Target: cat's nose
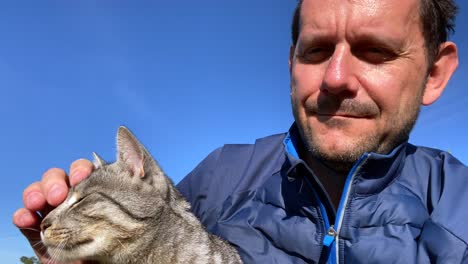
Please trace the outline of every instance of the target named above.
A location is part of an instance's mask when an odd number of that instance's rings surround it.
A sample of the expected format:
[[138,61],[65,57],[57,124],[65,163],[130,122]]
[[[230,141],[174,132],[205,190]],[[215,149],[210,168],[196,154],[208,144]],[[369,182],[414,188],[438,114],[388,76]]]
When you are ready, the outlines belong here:
[[41,223],[40,226],[41,231],[43,232],[48,228],[51,226],[51,222],[50,222],[49,218],[46,217]]

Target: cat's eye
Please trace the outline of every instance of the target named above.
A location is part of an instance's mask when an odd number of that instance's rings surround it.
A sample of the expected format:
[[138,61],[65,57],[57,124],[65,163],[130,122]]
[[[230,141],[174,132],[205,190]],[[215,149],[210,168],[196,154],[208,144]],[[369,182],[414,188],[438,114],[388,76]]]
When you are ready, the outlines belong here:
[[68,202],[70,206],[70,208],[73,208],[77,206],[81,203],[82,203],[82,201],[88,196],[80,196],[75,195],[71,196]]

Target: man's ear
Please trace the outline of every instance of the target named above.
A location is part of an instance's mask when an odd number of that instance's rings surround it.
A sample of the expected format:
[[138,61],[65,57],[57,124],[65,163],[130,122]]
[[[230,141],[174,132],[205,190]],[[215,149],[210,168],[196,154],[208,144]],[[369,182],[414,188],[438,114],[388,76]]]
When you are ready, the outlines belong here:
[[290,75],[292,71],[292,66],[294,58],[295,50],[295,45],[291,44],[289,52],[289,54],[288,64]]
[[424,105],[429,105],[436,101],[440,96],[445,88],[449,80],[454,72],[458,66],[458,56],[456,44],[452,42],[446,42],[441,44],[439,49],[439,53],[429,73],[425,89],[423,94],[422,103]]

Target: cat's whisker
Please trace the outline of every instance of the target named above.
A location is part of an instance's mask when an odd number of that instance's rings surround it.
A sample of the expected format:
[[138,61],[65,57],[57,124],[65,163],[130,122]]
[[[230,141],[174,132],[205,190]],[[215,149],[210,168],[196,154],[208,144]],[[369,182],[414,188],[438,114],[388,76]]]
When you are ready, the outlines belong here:
[[36,242],[37,243],[32,244],[33,249],[34,248],[40,245],[43,247],[45,247],[45,246],[42,241],[43,240],[40,240]]
[[59,250],[57,252],[56,256],[57,256],[63,252],[65,247],[68,243],[70,239],[70,236],[67,236],[60,245]]
[[126,252],[128,250],[127,247],[124,246],[119,239],[117,239],[118,243],[122,246],[122,249],[123,247]]
[[[57,250],[54,250],[52,253],[53,254],[50,254],[51,252],[48,251],[48,255],[49,255],[48,260],[46,264],[53,264],[55,261],[57,253]],[[61,247],[62,243],[60,243],[57,247],[58,250]]]
[[39,233],[42,232],[38,229],[32,228],[20,228],[18,229],[23,230],[34,231]]
[[66,241],[62,241],[57,247],[58,248],[54,251],[53,255],[51,255],[49,260],[50,262],[48,263],[52,264],[56,262],[54,261],[58,258],[57,257],[63,249],[65,247]]
[[43,264],[53,264],[53,262],[51,261],[53,261],[51,256],[49,255],[46,263]]
[[47,252],[48,258],[47,257],[47,262],[44,264],[52,264],[53,262],[53,256]]

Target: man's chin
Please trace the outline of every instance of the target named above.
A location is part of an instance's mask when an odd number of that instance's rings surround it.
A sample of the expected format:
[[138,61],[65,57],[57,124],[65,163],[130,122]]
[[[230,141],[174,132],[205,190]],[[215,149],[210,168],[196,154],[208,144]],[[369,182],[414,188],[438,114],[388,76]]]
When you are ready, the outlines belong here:
[[344,172],[350,170],[354,164],[359,158],[363,153],[345,152],[344,151],[340,152],[332,152],[320,149],[319,147],[312,147],[310,150],[312,155],[316,158],[320,160],[324,163],[329,167],[337,171]]
[[[371,152],[376,150],[379,144],[379,140],[376,136],[368,132],[376,129],[367,122],[360,122],[355,120],[351,122],[340,120],[336,121],[334,120],[327,123],[319,122],[312,117],[302,124],[303,129],[301,135],[306,148],[314,157],[329,165],[330,167],[340,171],[349,170],[360,157],[366,152]],[[299,124],[299,131],[301,131],[301,124]]]
[[372,137],[365,137],[367,138],[360,137],[359,140],[348,138],[343,135],[332,135],[334,136],[324,138],[316,137],[311,141],[307,142],[307,147],[313,156],[328,165],[329,167],[341,172],[350,170],[356,161],[366,152],[372,152],[375,148],[375,139]]

